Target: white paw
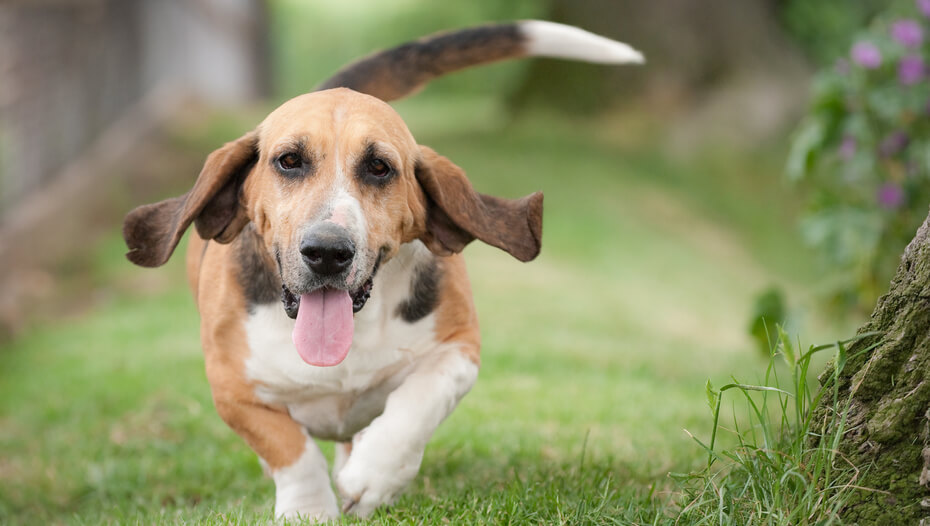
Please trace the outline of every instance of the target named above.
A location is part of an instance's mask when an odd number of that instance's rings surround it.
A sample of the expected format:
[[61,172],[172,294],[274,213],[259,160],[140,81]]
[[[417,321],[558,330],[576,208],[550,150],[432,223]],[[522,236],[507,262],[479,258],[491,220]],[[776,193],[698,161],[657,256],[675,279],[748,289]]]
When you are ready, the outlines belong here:
[[308,473],[305,478],[294,480],[284,480],[280,473],[276,481],[275,518],[310,520],[314,522],[323,522],[336,519],[340,516],[337,502],[326,475],[325,466],[321,472]]
[[295,508],[281,509],[276,506],[275,513],[276,519],[284,519],[297,522],[304,520],[308,520],[314,523],[321,523],[336,520],[341,516],[337,507],[333,501],[330,506],[328,505],[321,506],[303,506]]
[[275,486],[275,517],[289,519],[309,519],[315,522],[322,522],[339,518],[339,511],[335,496],[328,476],[326,462],[315,443],[308,437],[304,452],[292,465],[274,470],[273,475]]
[[404,455],[388,459],[381,457],[378,462],[366,462],[364,456],[355,451],[336,478],[336,485],[342,501],[342,512],[367,518],[379,505],[392,503],[418,472],[422,454]]

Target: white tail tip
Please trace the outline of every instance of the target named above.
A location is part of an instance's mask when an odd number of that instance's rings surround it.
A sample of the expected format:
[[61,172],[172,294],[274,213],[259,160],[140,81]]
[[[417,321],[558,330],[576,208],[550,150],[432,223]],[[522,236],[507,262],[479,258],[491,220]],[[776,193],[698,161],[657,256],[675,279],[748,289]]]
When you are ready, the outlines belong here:
[[607,64],[641,64],[646,61],[641,53],[627,44],[609,39],[572,26],[542,20],[527,20],[518,23],[519,30],[526,39],[525,46],[528,55],[568,59]]

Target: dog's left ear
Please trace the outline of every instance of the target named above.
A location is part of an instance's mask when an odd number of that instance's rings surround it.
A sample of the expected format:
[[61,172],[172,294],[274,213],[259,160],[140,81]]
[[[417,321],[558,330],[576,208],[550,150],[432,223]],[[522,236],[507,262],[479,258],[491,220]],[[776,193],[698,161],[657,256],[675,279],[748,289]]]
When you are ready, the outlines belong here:
[[543,194],[539,192],[514,200],[499,198],[478,193],[473,188],[462,169],[428,147],[420,146],[421,156],[416,168],[416,177],[426,196],[426,231],[420,238],[432,252],[441,255],[448,255],[462,251],[467,244],[476,238],[506,251],[521,261],[530,261],[538,255],[541,247]]
[[256,132],[249,132],[235,141],[231,141],[209,155],[201,172],[191,190],[184,195],[156,203],[141,206],[131,211],[124,220],[123,235],[129,250],[126,257],[135,264],[146,267],[156,267],[165,263],[170,257],[187,228],[194,222],[199,235],[204,239],[225,243],[232,241],[249,220],[239,202],[239,192],[243,181],[258,159],[257,136]]

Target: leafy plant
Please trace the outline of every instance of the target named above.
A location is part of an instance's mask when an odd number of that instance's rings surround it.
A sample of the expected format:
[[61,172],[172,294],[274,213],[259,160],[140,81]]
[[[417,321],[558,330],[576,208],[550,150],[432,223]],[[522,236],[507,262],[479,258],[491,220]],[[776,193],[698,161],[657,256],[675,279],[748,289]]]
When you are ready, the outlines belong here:
[[889,281],[902,250],[926,214],[930,195],[930,92],[927,63],[930,56],[930,41],[925,38],[930,27],[930,0],[893,2],[852,44],[848,55],[816,76],[810,112],[797,132],[786,168],[790,179],[805,182],[811,191],[807,212],[801,223],[803,238],[823,253],[830,272],[826,281],[831,296],[841,305],[870,308]]
[[[852,491],[859,490],[854,484],[859,474],[838,452],[838,444],[845,430],[847,402],[838,398],[836,389],[812,389],[809,375],[814,357],[820,352],[835,348],[833,375],[838,375],[847,361],[846,347],[852,340],[811,347],[805,352],[800,352],[782,329],[778,328],[778,337],[762,385],[745,384],[736,380],[717,389],[708,380],[705,391],[714,422],[709,443],[693,438],[707,453],[707,466],[697,473],[672,474],[684,488],[677,524],[780,524],[789,525],[838,523],[840,511]],[[725,430],[720,421],[724,395],[729,392],[744,400],[747,408],[748,423],[741,423],[734,413],[732,432],[737,441],[736,447],[720,450],[717,446],[719,432]],[[816,421],[814,411],[823,396],[833,396],[832,411],[822,420]],[[780,380],[776,364],[779,355],[790,369],[790,381]],[[862,333],[857,339],[871,335]]]
[[778,10],[779,19],[789,35],[798,43],[807,56],[819,64],[831,63],[837,55],[843,53],[848,46],[849,38],[874,16],[884,10],[894,0],[857,0],[853,2],[846,0],[784,0]]

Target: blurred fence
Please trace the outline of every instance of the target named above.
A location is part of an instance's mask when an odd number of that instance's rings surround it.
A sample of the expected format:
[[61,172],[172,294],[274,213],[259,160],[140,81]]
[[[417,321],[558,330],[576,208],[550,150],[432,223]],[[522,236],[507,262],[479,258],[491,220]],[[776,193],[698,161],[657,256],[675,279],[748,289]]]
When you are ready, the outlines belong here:
[[15,0],[0,5],[0,217],[24,196],[49,183],[66,164],[81,154],[109,124],[156,87],[168,83],[213,103],[233,103],[249,99],[267,92],[266,28],[265,3],[259,0]]

